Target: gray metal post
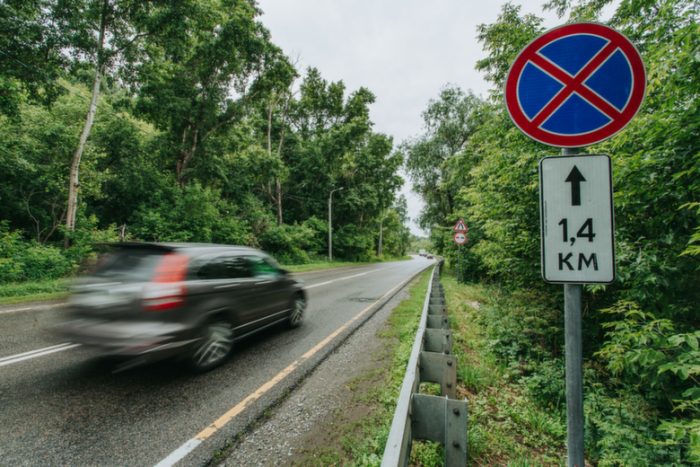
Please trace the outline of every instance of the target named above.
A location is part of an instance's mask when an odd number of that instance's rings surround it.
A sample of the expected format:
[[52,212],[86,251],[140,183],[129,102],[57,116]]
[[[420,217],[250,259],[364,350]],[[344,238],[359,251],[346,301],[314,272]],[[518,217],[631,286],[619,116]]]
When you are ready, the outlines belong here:
[[332,194],[336,191],[340,191],[344,189],[344,187],[332,190],[329,194],[328,205],[328,221],[329,219],[328,228],[329,250],[329,261],[331,262],[333,261],[332,256]]
[[[568,467],[585,467],[584,436],[583,390],[582,351],[581,316],[581,302],[582,284],[564,284],[565,302],[565,351],[566,373],[567,419],[567,433]],[[562,155],[578,155],[578,148],[562,148]]]
[[581,296],[582,286],[578,284],[565,284],[565,348],[566,370],[567,420],[568,467],[584,467],[584,429],[583,396],[582,349],[581,324]]
[[457,279],[457,283],[458,285],[460,281],[461,263],[461,244],[458,244],[458,264]]
[[383,223],[383,219],[385,217],[383,217],[381,218],[380,219],[380,231],[378,247],[378,256],[380,256],[382,255],[382,251]]

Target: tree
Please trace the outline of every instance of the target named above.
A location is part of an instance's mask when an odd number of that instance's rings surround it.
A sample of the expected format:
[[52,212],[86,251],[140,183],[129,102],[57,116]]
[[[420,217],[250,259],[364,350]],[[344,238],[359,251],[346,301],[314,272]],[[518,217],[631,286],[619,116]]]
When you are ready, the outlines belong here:
[[471,136],[477,131],[484,119],[479,109],[484,102],[470,91],[465,94],[459,87],[449,84],[442,88],[438,99],[429,102],[426,110],[422,113],[425,133],[401,144],[400,149],[406,156],[406,169],[413,183],[413,190],[422,196],[426,204],[418,219],[420,227],[429,230],[432,226],[444,224],[446,217],[454,211],[454,197],[460,188],[459,184],[453,183],[453,172],[448,161],[462,151]]
[[175,153],[177,181],[181,188],[185,186],[193,171],[193,161],[208,154],[207,142],[214,136],[226,130],[245,116],[246,106],[254,99],[269,97],[274,91],[283,92],[293,81],[296,71],[278,47],[271,43],[269,32],[255,19],[261,12],[246,0],[226,0],[219,3],[195,3],[183,23],[169,28],[187,29],[188,33],[167,37],[156,36],[148,38],[146,49],[151,60],[133,65],[132,89],[137,95],[136,112],[154,123],[160,129],[166,132],[172,145],[178,148]]
[[[64,25],[64,32],[69,38],[69,47],[67,51],[73,55],[75,66],[79,68],[88,67],[94,71],[90,103],[76,149],[71,159],[66,219],[67,232],[74,230],[78,206],[79,174],[81,160],[86,142],[92,127],[97,109],[102,79],[106,72],[116,73],[115,67],[119,62],[138,59],[139,55],[136,51],[140,40],[153,32],[149,16],[159,3],[153,0],[60,0],[53,5],[55,15]],[[69,246],[69,240],[67,236],[64,246]]]
[[55,2],[51,0],[5,0],[0,5],[0,30],[4,32],[0,36],[0,112],[16,121],[19,116],[19,107],[23,99],[22,94],[26,93],[29,101],[49,106],[56,100],[63,90],[51,82],[63,75],[70,61],[61,53],[69,44],[67,35],[63,34],[65,25],[55,8]]

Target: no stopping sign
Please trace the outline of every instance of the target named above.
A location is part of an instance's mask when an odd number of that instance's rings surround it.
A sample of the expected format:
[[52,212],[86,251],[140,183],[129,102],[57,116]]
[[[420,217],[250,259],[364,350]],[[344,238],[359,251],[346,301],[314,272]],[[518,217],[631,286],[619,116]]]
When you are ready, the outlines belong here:
[[513,63],[506,80],[505,93],[506,108],[516,126],[527,135],[544,144],[560,147],[578,147],[591,145],[609,138],[624,128],[634,117],[640,108],[645,94],[646,75],[642,59],[635,47],[626,37],[613,29],[598,23],[574,23],[552,29],[537,38],[524,48]]

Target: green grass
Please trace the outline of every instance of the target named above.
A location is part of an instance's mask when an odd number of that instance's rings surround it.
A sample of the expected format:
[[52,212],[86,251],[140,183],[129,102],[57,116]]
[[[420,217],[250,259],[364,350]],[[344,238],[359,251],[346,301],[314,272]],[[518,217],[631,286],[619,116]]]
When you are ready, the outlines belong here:
[[383,261],[377,258],[370,262],[347,262],[341,261],[327,262],[329,261],[297,265],[283,265],[284,268],[293,273],[337,268],[354,266],[358,266],[383,262],[388,262],[408,260],[413,259],[409,256],[405,256],[401,257],[397,257],[385,258]]
[[36,281],[28,282],[0,284],[0,305],[6,305],[34,301],[40,301],[64,298],[68,296],[68,289],[71,281],[67,279],[58,279],[56,280]]
[[456,284],[455,277],[444,272],[441,279],[445,290],[448,312],[451,317],[454,337],[454,353],[458,359],[458,380],[457,391],[459,399],[466,398],[469,402],[469,427],[468,450],[470,467],[494,466],[505,467],[557,467],[565,464],[566,421],[558,413],[550,412],[534,403],[527,390],[517,379],[509,378],[507,369],[488,348],[488,330],[479,318],[488,307],[499,307],[499,300],[491,300],[492,293],[488,287],[477,284]]
[[[469,400],[469,436],[468,441],[469,467],[557,467],[565,465],[565,420],[535,404],[524,387],[508,377],[508,370],[488,349],[487,331],[478,319],[481,310],[498,305],[498,300],[490,300],[491,294],[489,287],[472,284],[456,284],[454,277],[444,273],[442,279],[445,290],[454,339],[454,353],[458,360],[458,398]],[[398,396],[416,333],[429,278],[428,271],[410,290],[411,298],[404,301],[394,309],[388,321],[389,326],[379,336],[387,338],[387,352],[392,358],[390,367],[385,370],[381,383],[359,398],[373,408],[362,419],[347,426],[336,427],[338,438],[343,439],[339,452],[327,449],[312,451],[301,465],[317,467],[334,465],[361,466],[379,466],[385,447]],[[438,443],[417,441],[412,444],[410,465],[416,467],[440,467],[444,464],[445,447]],[[434,394],[440,391],[434,384],[421,384],[421,392]]]
[[[372,370],[348,384],[354,393],[362,380],[375,381],[365,393],[356,392],[354,397],[368,405],[372,408],[360,419],[343,425],[336,424],[328,429],[333,431],[335,437],[341,440],[339,449],[335,450],[327,448],[310,451],[300,465],[307,467],[316,467],[337,465],[364,467],[379,466],[386,444],[395,407],[418,326],[430,275],[429,271],[421,274],[409,291],[411,297],[403,301],[393,310],[386,327],[377,335],[385,339],[385,353],[391,359],[389,367]],[[431,461],[432,451],[417,447],[412,454],[412,465],[438,466]]]

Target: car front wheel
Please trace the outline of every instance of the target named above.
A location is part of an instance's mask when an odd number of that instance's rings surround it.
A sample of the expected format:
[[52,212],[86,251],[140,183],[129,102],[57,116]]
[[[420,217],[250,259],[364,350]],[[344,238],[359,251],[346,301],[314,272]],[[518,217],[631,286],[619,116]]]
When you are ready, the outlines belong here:
[[306,304],[304,298],[298,297],[293,300],[293,307],[288,320],[288,326],[292,328],[296,328],[302,323],[305,313]]
[[190,366],[196,371],[202,372],[211,370],[224,362],[230,355],[233,349],[233,340],[234,334],[230,323],[223,321],[209,323],[204,326],[200,334],[200,338],[190,358]]

